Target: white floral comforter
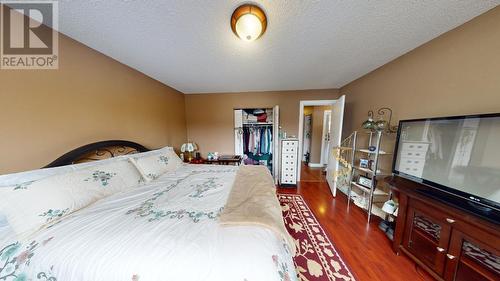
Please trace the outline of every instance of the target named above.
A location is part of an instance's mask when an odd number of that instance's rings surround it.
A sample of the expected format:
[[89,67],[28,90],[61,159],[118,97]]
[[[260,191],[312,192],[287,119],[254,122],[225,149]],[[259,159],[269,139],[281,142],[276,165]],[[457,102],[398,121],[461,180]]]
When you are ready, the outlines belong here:
[[176,171],[166,174],[153,182],[135,189],[108,197],[63,219],[58,223],[38,233],[27,242],[18,242],[12,237],[0,237],[0,281],[23,280],[79,281],[127,281],[188,281],[192,280],[237,281],[295,280],[295,270],[290,252],[284,242],[273,231],[257,226],[238,226],[224,227],[219,225],[217,219],[225,204],[238,167],[202,165],[186,165]]

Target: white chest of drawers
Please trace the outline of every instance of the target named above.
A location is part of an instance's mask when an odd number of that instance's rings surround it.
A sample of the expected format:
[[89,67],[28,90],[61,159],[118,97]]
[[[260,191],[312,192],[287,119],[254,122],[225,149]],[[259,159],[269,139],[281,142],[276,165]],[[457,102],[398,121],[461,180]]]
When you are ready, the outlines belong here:
[[403,142],[401,152],[400,151],[401,157],[399,163],[398,170],[409,175],[417,177],[421,177],[422,176],[426,159],[426,155],[429,147],[429,143],[419,142]]
[[280,180],[280,185],[297,185],[297,175],[298,153],[298,139],[282,139],[280,149],[281,153]]

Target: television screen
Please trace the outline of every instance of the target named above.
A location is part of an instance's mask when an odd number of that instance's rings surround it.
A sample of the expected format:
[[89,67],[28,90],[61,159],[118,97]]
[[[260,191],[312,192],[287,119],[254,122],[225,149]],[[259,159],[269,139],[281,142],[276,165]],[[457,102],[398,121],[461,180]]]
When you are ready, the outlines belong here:
[[455,194],[471,201],[480,203],[497,208],[500,204],[500,114],[481,115],[401,121],[399,129],[393,172]]

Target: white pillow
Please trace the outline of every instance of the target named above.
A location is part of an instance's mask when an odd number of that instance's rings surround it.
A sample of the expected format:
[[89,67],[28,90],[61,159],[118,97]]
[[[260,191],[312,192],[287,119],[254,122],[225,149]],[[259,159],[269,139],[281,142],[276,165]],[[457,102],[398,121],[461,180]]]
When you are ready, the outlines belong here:
[[27,182],[41,179],[47,177],[55,175],[63,174],[72,171],[79,170],[87,168],[94,166],[106,164],[123,160],[129,158],[129,154],[116,157],[88,162],[81,163],[49,168],[44,168],[33,170],[9,174],[0,175],[0,187],[13,185]]
[[50,168],[44,168],[33,170],[9,174],[0,175],[0,189],[3,187],[32,181],[55,175],[62,174],[72,171],[77,170],[83,169],[99,165],[101,165],[113,162],[117,162],[132,157],[136,158],[140,158],[158,154],[169,150],[173,151],[173,147],[165,147],[160,149],[139,153],[133,154],[123,155],[107,159],[100,160],[89,162],[82,163]]
[[175,153],[171,147],[160,149],[160,153],[155,154],[144,157],[136,157],[132,156],[131,160],[142,175],[142,176],[146,181],[150,181],[156,179],[166,172],[173,171],[182,165],[182,161]]
[[35,181],[0,189],[0,211],[7,219],[10,226],[20,239],[25,239],[41,228],[49,226],[68,214],[87,206],[104,197],[139,185],[143,180],[136,168],[127,160],[123,160],[102,165],[93,166],[88,168],[48,177]]

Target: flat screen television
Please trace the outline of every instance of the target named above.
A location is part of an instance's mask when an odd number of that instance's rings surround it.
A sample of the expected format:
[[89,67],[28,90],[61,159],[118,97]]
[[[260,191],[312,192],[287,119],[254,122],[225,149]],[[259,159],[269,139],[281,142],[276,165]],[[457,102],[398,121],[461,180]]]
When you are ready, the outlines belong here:
[[393,165],[393,173],[406,178],[433,187],[429,190],[439,191],[433,195],[437,197],[458,199],[454,201],[466,209],[478,212],[485,216],[498,222],[497,216],[500,212],[500,113],[488,114],[405,120],[399,122]]

